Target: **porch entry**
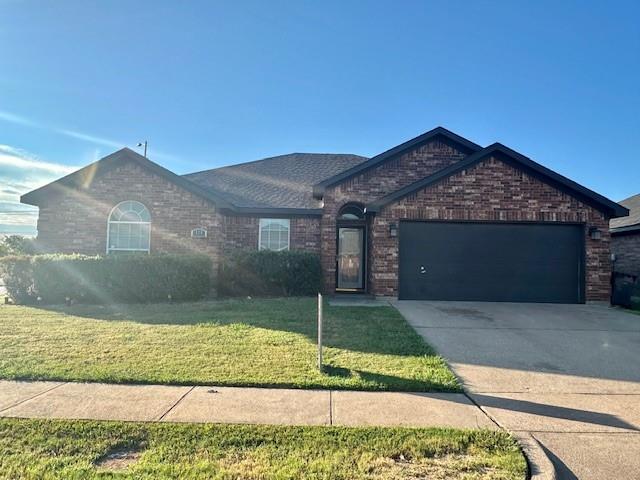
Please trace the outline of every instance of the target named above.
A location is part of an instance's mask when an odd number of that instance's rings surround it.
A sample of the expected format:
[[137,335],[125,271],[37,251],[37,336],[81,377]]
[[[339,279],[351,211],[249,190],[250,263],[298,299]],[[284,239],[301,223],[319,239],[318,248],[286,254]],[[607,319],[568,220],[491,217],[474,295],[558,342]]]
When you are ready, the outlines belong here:
[[366,228],[364,216],[364,210],[360,205],[348,204],[341,209],[337,220],[337,250],[336,289],[340,291],[349,291],[356,292],[365,290],[365,262]]

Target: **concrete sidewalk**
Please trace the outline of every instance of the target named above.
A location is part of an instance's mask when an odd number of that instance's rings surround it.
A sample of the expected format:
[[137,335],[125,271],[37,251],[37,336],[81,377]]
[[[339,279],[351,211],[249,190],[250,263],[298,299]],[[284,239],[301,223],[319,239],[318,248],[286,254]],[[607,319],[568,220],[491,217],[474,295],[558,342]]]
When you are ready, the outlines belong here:
[[119,385],[91,383],[0,381],[0,417],[83,419],[137,421],[236,423],[297,425],[392,426],[475,428],[498,429],[495,423],[463,394],[433,393],[373,392],[191,386],[133,385]]

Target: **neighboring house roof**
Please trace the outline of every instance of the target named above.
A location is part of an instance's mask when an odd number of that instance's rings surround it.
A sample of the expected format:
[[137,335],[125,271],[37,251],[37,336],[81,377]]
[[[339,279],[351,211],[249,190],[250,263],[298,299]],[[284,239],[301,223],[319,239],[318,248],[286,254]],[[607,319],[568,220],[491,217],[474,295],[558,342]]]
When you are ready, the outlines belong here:
[[421,135],[377,155],[362,163],[319,182],[313,187],[313,193],[316,198],[322,198],[325,190],[328,187],[342,182],[377,166],[392,158],[396,157],[412,149],[414,149],[436,138],[440,138],[453,143],[458,148],[465,153],[472,153],[481,150],[481,146],[444,128],[439,126]]
[[640,232],[640,194],[637,194],[619,202],[620,204],[629,209],[629,216],[621,218],[612,219],[610,222],[610,229],[611,233],[619,233],[636,231]]
[[140,166],[149,170],[197,195],[216,203],[220,207],[232,207],[228,201],[211,190],[205,189],[189,181],[128,148],[123,148],[87,166],[46,185],[21,196],[20,202],[37,206],[50,195],[66,192],[71,189],[76,190],[90,189],[92,180],[95,176],[116,168],[129,162],[133,162]]
[[290,209],[321,209],[321,202],[312,196],[313,185],[338,173],[365,162],[368,158],[350,154],[291,153],[246,163],[213,169],[184,175],[183,177],[203,188],[212,190],[228,199],[233,205],[247,209],[281,208]]
[[629,211],[624,207],[589,189],[541,165],[519,153],[499,143],[494,143],[462,160],[423,179],[413,183],[366,206],[368,212],[379,212],[383,207],[452,175],[469,168],[489,157],[493,156],[514,166],[575,197],[601,211],[605,212],[612,217],[620,217],[628,215]]

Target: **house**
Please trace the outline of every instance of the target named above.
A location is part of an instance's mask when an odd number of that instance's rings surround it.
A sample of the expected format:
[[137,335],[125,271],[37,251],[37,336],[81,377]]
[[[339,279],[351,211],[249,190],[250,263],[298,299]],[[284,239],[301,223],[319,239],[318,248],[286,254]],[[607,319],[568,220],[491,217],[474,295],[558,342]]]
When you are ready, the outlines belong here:
[[629,217],[613,218],[610,222],[611,250],[614,257],[614,272],[640,277],[640,193],[620,202],[620,204],[629,209]]
[[38,243],[48,251],[110,254],[122,251],[163,252],[205,252],[216,261],[235,249],[300,249],[318,253],[323,264],[326,292],[361,292],[404,299],[550,302],[609,301],[611,272],[609,220],[629,214],[626,208],[562,176],[497,142],[484,148],[440,126],[371,158],[339,154],[291,154],[179,176],[127,148],[116,152],[76,172],[22,196],[21,202],[39,207]]

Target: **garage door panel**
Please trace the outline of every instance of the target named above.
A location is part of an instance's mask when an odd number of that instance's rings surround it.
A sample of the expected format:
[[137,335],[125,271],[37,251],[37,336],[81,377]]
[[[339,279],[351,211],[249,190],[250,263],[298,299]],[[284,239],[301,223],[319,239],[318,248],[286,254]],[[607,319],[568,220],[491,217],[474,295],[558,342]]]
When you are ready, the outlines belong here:
[[458,223],[453,222],[400,222],[400,262],[399,297],[405,299],[491,301],[513,301],[579,303],[582,298],[582,279],[583,243],[582,226],[561,224]]

